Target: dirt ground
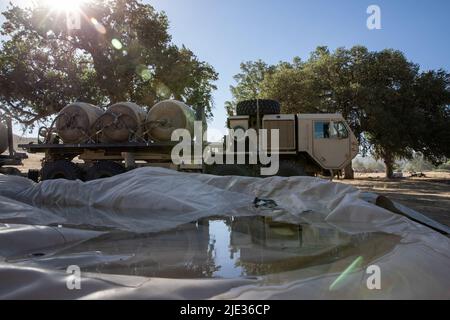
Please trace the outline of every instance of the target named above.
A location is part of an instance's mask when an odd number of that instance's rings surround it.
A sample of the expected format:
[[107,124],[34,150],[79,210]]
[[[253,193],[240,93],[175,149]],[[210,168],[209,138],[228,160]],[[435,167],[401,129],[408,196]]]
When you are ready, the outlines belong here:
[[[384,173],[375,173],[367,174],[355,173],[355,180],[333,180],[336,182],[350,184],[363,190],[372,192],[384,195],[398,202],[430,217],[441,223],[450,226],[450,172],[424,172],[427,177],[419,178],[411,178],[407,173],[404,178],[391,179],[391,180],[383,178]],[[42,155],[38,154],[29,154],[29,158],[24,161],[24,166],[18,167],[22,172],[26,172],[30,169],[36,169],[40,168]]]
[[450,172],[437,172],[431,171],[424,173],[426,177],[418,178],[411,178],[407,173],[404,178],[391,179],[391,180],[383,178],[384,174],[382,173],[361,174],[355,173],[355,180],[335,180],[333,181],[352,185],[364,191],[368,191],[387,196],[391,199],[422,213],[439,222],[450,226]]

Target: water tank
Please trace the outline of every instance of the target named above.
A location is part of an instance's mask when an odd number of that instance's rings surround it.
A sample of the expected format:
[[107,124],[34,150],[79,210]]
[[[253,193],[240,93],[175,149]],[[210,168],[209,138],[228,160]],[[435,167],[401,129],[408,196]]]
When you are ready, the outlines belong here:
[[149,135],[152,140],[161,142],[170,141],[171,139],[172,132],[177,129],[188,129],[193,139],[193,130],[195,117],[195,113],[189,106],[182,102],[175,100],[164,100],[154,105],[150,110],[147,116],[146,124]]
[[4,124],[0,122],[0,155],[8,149],[8,133],[7,126]]
[[102,109],[87,103],[77,102],[68,105],[59,112],[55,125],[58,135],[60,136],[64,143],[83,143],[88,141],[88,138],[94,134],[91,128],[97,119],[104,113]]
[[146,114],[143,108],[134,103],[128,102],[121,102],[110,106],[107,110],[98,120],[95,126],[95,129],[100,132],[99,138],[102,143],[122,143],[127,142],[137,136],[142,136]]

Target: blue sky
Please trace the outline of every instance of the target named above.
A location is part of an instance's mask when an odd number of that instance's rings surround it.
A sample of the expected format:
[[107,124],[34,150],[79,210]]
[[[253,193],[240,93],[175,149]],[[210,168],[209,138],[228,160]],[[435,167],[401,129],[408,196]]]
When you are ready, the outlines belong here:
[[[380,50],[386,48],[394,48],[403,51],[410,60],[420,64],[423,69],[450,68],[450,1],[406,1],[394,0],[386,1],[372,0],[334,1],[317,0],[313,1],[291,0],[278,1],[270,0],[152,0],[147,1],[159,11],[164,10],[170,19],[170,31],[176,44],[184,44],[193,51],[199,58],[212,64],[219,74],[218,89],[214,95],[215,104],[214,117],[211,127],[223,128],[225,121],[224,101],[231,99],[229,85],[235,83],[232,77],[239,72],[239,64],[243,61],[261,59],[269,63],[275,63],[281,60],[291,60],[295,55],[305,59],[318,45],[325,45],[333,49],[342,46],[349,47],[359,44],[367,46],[371,50]],[[381,10],[382,30],[368,30],[366,26],[367,15],[366,10],[370,4],[377,4]]]
[[[219,74],[218,89],[214,94],[215,107],[213,120],[209,127],[223,129],[226,117],[223,103],[231,98],[229,86],[235,83],[232,77],[239,72],[239,64],[243,61],[261,59],[269,63],[276,63],[281,60],[291,60],[295,55],[305,59],[318,45],[325,45],[333,49],[342,46],[349,47],[359,44],[367,46],[371,50],[380,50],[386,48],[394,48],[403,51],[410,60],[420,64],[423,69],[431,69],[442,68],[450,70],[450,1],[446,0],[421,1],[401,0],[380,1],[352,0],[333,1],[317,0],[313,1],[293,0],[143,0],[152,5],[159,11],[166,11],[170,21],[170,32],[176,45],[184,44],[189,48],[202,60],[209,62]],[[382,30],[368,30],[366,26],[367,15],[366,10],[370,4],[377,4],[381,9]],[[9,0],[0,0],[0,9],[4,9]],[[13,2],[25,2],[29,0],[16,0]]]

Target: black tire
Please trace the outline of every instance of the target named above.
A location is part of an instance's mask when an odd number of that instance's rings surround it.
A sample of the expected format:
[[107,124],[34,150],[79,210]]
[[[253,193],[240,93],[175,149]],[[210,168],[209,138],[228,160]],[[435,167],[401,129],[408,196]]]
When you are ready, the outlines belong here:
[[46,162],[42,168],[41,173],[41,180],[61,179],[74,180],[78,179],[82,179],[82,171],[80,167],[74,163],[67,160],[55,160],[57,161]]
[[279,167],[278,174],[277,172],[276,176],[288,177],[293,176],[306,176],[308,175],[301,164],[291,161],[281,161]]
[[[260,115],[269,114],[280,114],[280,103],[274,100],[264,99],[258,99],[259,111]],[[238,102],[236,108],[236,115],[257,115],[257,100],[255,99],[253,100],[247,100]]]
[[30,169],[27,174],[28,179],[29,179],[35,182],[39,182],[39,177],[40,173],[39,170],[31,169]]
[[3,167],[1,168],[0,169],[0,173],[7,175],[21,176],[22,175],[20,170],[16,168],[12,167]]
[[113,161],[99,161],[87,169],[86,175],[86,179],[87,181],[104,178],[111,177],[125,172],[126,171],[124,167],[120,164]]
[[219,176],[251,176],[251,174],[247,168],[241,165],[229,164],[230,165],[224,164],[220,165],[214,165],[209,167],[207,171],[207,173]]

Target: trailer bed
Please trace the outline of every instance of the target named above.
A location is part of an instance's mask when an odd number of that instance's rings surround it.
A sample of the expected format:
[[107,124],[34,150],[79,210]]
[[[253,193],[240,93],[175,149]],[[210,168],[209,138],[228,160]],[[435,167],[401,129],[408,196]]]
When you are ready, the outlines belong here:
[[27,144],[20,144],[19,147],[30,153],[44,153],[48,152],[55,153],[81,153],[87,150],[91,151],[100,150],[115,152],[152,152],[158,150],[170,149],[179,142],[149,142],[147,143],[143,142],[111,143],[96,143],[74,144],[37,144],[33,143]]

